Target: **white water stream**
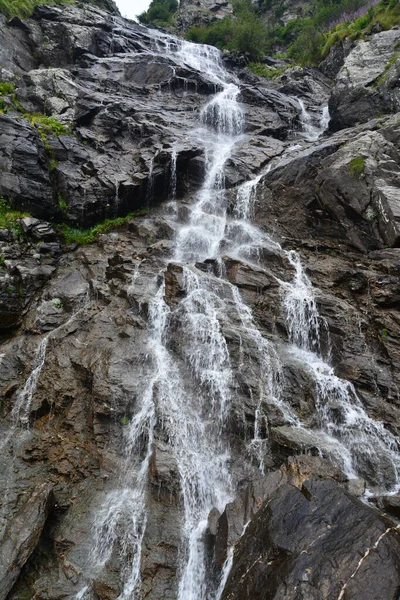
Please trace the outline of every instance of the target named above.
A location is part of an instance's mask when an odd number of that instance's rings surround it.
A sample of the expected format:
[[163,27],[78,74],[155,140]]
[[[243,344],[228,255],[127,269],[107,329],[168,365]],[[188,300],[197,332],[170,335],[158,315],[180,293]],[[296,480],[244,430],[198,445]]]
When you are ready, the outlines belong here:
[[[338,463],[349,477],[362,476],[367,466],[372,464],[377,474],[373,485],[387,491],[398,489],[400,458],[397,442],[381,423],[372,420],[365,411],[352,386],[335,375],[327,357],[322,356],[319,331],[321,321],[312,287],[295,252],[287,252],[251,223],[258,186],[269,182],[265,173],[239,187],[233,215],[229,215],[223,168],[243,133],[244,115],[239,99],[239,84],[223,68],[218,49],[192,44],[155,32],[154,50],[205,75],[216,87],[216,94],[201,110],[198,130],[191,134],[204,149],[205,161],[204,181],[190,210],[188,220],[179,227],[175,242],[174,265],[180,269],[184,296],[173,309],[164,302],[164,285],[160,286],[149,306],[148,354],[151,376],[144,384],[136,412],[126,429],[123,461],[117,487],[107,494],[95,518],[93,546],[88,559],[88,576],[76,599],[92,598],[91,582],[117,551],[125,559],[120,600],[141,600],[142,547],[147,521],[147,477],[157,433],[163,431],[178,471],[182,505],[182,528],[177,593],[177,600],[219,600],[232,563],[231,550],[218,582],[210,582],[204,539],[211,509],[216,508],[221,512],[234,497],[237,484],[231,471],[232,452],[228,442],[227,425],[231,413],[236,381],[225,333],[228,324],[240,336],[241,361],[245,361],[259,386],[255,393],[254,434],[248,445],[250,460],[255,457],[260,471],[264,472],[268,407],[271,403],[280,410],[286,423],[309,437],[316,446]],[[295,272],[291,283],[281,282],[282,304],[290,344],[287,351],[315,381],[316,405],[314,424],[307,429],[283,396],[281,363],[277,351],[256,325],[251,310],[244,302],[238,289],[223,278],[223,255],[263,268],[260,259],[265,248],[282,254]],[[306,140],[317,140],[329,119],[325,111],[318,128],[308,120],[308,113],[300,101]],[[170,196],[176,197],[176,149],[173,153]],[[202,271],[196,264],[212,258],[220,273]],[[174,328],[178,328],[179,348],[170,349]],[[130,294],[141,275],[138,267]]]
[[309,112],[306,108],[303,99],[297,99],[301,110],[300,116],[300,120],[303,130],[303,137],[308,141],[312,142],[318,140],[327,128],[330,120],[330,118],[328,106],[323,107],[322,111],[318,119]]

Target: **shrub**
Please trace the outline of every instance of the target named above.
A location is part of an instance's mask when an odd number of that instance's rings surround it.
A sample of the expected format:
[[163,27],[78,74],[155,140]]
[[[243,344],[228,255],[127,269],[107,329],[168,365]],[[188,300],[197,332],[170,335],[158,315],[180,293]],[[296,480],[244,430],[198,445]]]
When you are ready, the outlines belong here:
[[174,14],[178,8],[178,4],[177,0],[152,0],[148,10],[141,13],[138,17],[139,21],[144,24],[153,24],[157,26],[166,26],[172,24]]
[[0,196],[0,228],[10,229],[16,236],[20,236],[23,233],[22,228],[19,223],[20,219],[30,215],[27,213],[23,212],[13,209],[8,201],[4,198]]
[[129,219],[135,216],[147,213],[147,209],[141,209],[135,212],[129,213],[126,216],[113,219],[106,219],[102,222],[96,225],[86,229],[76,228],[64,223],[57,225],[57,228],[64,236],[66,243],[75,243],[85,245],[95,242],[97,234],[104,233],[121,226]]
[[356,177],[360,177],[364,172],[365,168],[365,161],[364,159],[360,157],[356,157],[351,160],[349,166],[349,170],[352,175]]
[[0,83],[0,95],[2,95],[13,94],[15,90],[14,85],[10,82],[2,82],[4,83]]

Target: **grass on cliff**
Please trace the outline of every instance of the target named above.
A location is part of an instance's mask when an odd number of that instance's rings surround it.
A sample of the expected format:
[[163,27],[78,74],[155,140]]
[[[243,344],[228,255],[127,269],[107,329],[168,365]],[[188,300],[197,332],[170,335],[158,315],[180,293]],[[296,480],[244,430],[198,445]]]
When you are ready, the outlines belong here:
[[[258,64],[254,59],[264,54],[282,55],[301,65],[318,64],[328,53],[331,46],[347,37],[351,39],[361,38],[371,33],[378,23],[380,28],[388,29],[400,23],[400,0],[312,0],[312,16],[291,20],[284,26],[279,23],[284,10],[284,5],[276,0],[265,0],[261,7],[257,7],[249,0],[234,0],[234,14],[215,21],[206,26],[193,26],[186,33],[186,38],[195,42],[214,45],[221,49],[247,52],[253,59],[253,66]],[[262,67],[257,66],[253,69],[263,76]],[[263,14],[268,9],[268,20]]]
[[15,16],[22,18],[30,17],[36,5],[43,4],[49,5],[72,4],[74,1],[66,0],[19,0],[0,0],[0,13],[4,14],[8,20],[9,19]]
[[[0,0],[0,13],[4,15],[8,19],[16,16],[22,18],[26,18],[32,15],[34,8],[38,5],[71,5],[75,4],[75,0]],[[104,2],[101,0],[80,0],[82,4],[87,4],[96,6],[106,11],[110,10],[110,6],[114,3],[108,2]],[[114,4],[112,12],[118,14],[117,6]]]
[[29,214],[25,212],[20,211],[13,209],[8,201],[4,198],[0,196],[0,229],[7,229],[11,230],[14,234],[18,236],[22,234],[22,229],[19,223],[19,219],[29,216]]
[[96,236],[102,233],[106,233],[125,224],[131,218],[145,214],[147,214],[148,210],[147,208],[143,208],[129,213],[123,217],[119,217],[112,219],[106,219],[100,223],[89,228],[76,228],[66,224],[59,224],[55,226],[58,231],[63,234],[64,237],[67,244],[74,243],[85,245],[95,242]]
[[349,166],[349,170],[352,175],[356,177],[360,177],[364,172],[365,168],[365,160],[361,157],[354,157],[350,162]]
[[145,11],[138,15],[139,22],[143,24],[152,24],[160,27],[164,27],[172,24],[174,15],[178,8],[178,0],[152,0],[147,11]]

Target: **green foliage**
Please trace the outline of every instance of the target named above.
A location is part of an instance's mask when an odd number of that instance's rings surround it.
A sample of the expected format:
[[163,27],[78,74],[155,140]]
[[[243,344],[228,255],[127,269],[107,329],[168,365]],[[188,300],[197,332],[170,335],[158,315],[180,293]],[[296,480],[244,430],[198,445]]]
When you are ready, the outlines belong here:
[[356,177],[360,177],[364,172],[365,168],[365,161],[364,159],[360,157],[356,157],[351,160],[349,166],[349,170],[352,175]]
[[18,220],[29,215],[30,214],[15,210],[11,207],[9,202],[5,198],[0,197],[0,228],[8,229],[12,231],[16,236],[20,236],[23,232],[21,227]]
[[249,62],[248,66],[255,74],[260,76],[265,77],[272,79],[276,78],[283,74],[288,67],[277,68],[273,68],[269,67],[263,63],[257,62]]
[[125,416],[120,419],[120,423],[125,426],[126,424],[127,426],[130,422],[130,421],[129,417]]
[[394,26],[400,24],[400,2],[388,0],[381,0],[377,5],[369,9],[366,14],[352,21],[345,21],[336,26],[324,35],[324,46],[321,53],[321,58],[326,57],[333,45],[347,38],[354,40],[358,39],[370,34],[375,23],[378,23],[385,30],[391,29]]
[[[294,19],[284,26],[279,23],[279,19],[285,6],[277,0],[264,0],[259,10],[248,0],[237,0],[233,3],[234,15],[230,15],[207,26],[191,27],[186,34],[187,40],[214,45],[220,48],[248,52],[255,58],[265,53],[272,53],[277,55],[283,51],[294,63],[302,65],[317,64],[327,55],[332,45],[346,38],[355,39],[368,35],[372,30],[373,24],[378,22],[384,30],[400,23],[400,2],[396,0],[383,0],[356,19],[369,0],[313,0],[313,13],[311,17]],[[265,75],[266,69],[261,68],[256,60],[252,62],[250,68],[259,75],[271,77],[272,73]],[[268,10],[268,25],[264,22],[262,12]]]
[[[21,18],[25,18],[30,16],[36,6],[44,3],[39,0],[0,0],[0,13],[4,14],[8,19],[17,16]],[[74,0],[46,0],[46,5],[72,4]]]
[[13,94],[15,91],[14,85],[10,82],[2,82],[4,83],[0,83],[0,95],[4,95]]
[[177,0],[152,0],[148,10],[138,15],[138,20],[144,24],[153,24],[157,26],[167,26],[173,24],[173,17],[178,8],[178,4]]
[[381,336],[382,340],[386,340],[388,336],[388,332],[387,328],[383,328],[381,331]]
[[53,117],[49,117],[39,113],[32,114],[28,113],[23,114],[23,118],[27,119],[33,125],[41,132],[45,133],[52,133],[55,135],[64,135],[69,132],[66,126],[57,120]]
[[234,16],[228,15],[222,19],[213,22],[207,26],[198,27],[194,26],[187,31],[186,38],[192,41],[207,44],[214,45],[221,49],[246,52],[255,57],[262,55],[267,50],[267,28],[263,22],[259,13],[253,5],[250,0],[237,0],[233,4],[234,12]]
[[58,205],[60,209],[63,213],[67,213],[68,211],[68,204],[60,192],[58,195]]
[[384,72],[374,83],[374,87],[377,87],[381,85],[386,82],[389,77],[389,72],[390,68],[394,65],[398,58],[399,58],[400,54],[399,52],[396,52],[389,60],[387,64],[385,66]]
[[52,306],[57,309],[63,309],[63,304],[61,300],[61,299],[56,297],[51,300]]
[[97,234],[104,233],[121,226],[129,219],[135,216],[142,214],[147,213],[147,209],[143,209],[130,213],[123,217],[119,217],[114,219],[107,219],[100,223],[92,227],[85,229],[74,228],[66,224],[60,224],[56,226],[58,229],[64,236],[66,243],[75,243],[85,245],[95,242],[96,236]]
[[[73,5],[75,0],[46,0],[44,3],[43,0],[0,0],[0,13],[5,15],[7,19],[17,16],[21,18],[25,18],[31,16],[35,7],[40,4],[53,5]],[[96,5],[102,9],[107,11],[108,9],[107,2],[103,2],[102,0],[82,0],[84,3]]]

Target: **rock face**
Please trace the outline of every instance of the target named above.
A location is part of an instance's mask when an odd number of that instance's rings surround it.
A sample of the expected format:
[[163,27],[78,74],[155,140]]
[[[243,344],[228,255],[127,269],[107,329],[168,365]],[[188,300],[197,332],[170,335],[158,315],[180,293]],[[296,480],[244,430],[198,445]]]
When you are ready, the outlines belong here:
[[5,600],[8,594],[19,575],[22,568],[34,550],[40,538],[51,504],[51,495],[52,489],[50,485],[44,484],[37,489],[28,500],[22,510],[13,520],[9,525],[5,533],[5,542],[1,548],[1,555],[0,580],[1,586],[0,599]]
[[[22,75],[15,84],[17,99],[5,115],[1,115],[0,160],[2,193],[35,216],[70,220],[83,227],[106,217],[112,218],[164,199],[170,180],[171,169],[175,167],[181,186],[178,195],[198,187],[201,171],[201,149],[192,147],[187,132],[196,127],[199,109],[215,90],[215,80],[206,73],[196,72],[168,52],[159,52],[168,45],[163,36],[111,15],[104,14],[89,5],[84,13],[74,8],[36,8],[34,18],[17,36],[23,36],[24,48],[30,48],[31,63],[6,63],[10,69]],[[299,113],[299,106],[292,99],[271,90],[266,85],[255,87],[257,79],[253,77],[243,89],[243,98],[248,106],[248,132],[258,131],[261,141],[251,154],[260,154],[261,165],[282,149],[273,145],[268,137],[263,153],[263,136],[285,137],[289,126]],[[28,114],[43,113],[65,125],[65,131],[58,134],[51,128],[37,130],[30,126]],[[250,161],[230,164],[235,168],[234,184],[248,177]],[[3,24],[0,33],[1,46],[6,46],[13,30]],[[251,141],[243,144],[247,151]],[[162,96],[165,109],[159,104]],[[16,49],[16,61],[21,53]],[[152,56],[152,49],[160,50]],[[31,68],[42,65],[48,68]]]
[[399,30],[395,29],[375,34],[368,41],[360,40],[348,54],[337,76],[335,86],[329,104],[331,115],[330,129],[334,131],[376,118],[386,113],[399,111],[400,105],[399,75],[400,63],[398,50],[400,37]]
[[[399,508],[399,478],[400,294],[399,121],[395,50],[400,31],[383,32],[342,51],[343,66],[334,82],[316,69],[290,69],[274,83],[258,77],[208,48],[189,49],[183,42],[90,7],[39,7],[27,22],[0,20],[0,78],[15,85],[15,94],[3,94],[4,114],[0,114],[0,192],[14,208],[28,212],[17,226],[0,228],[0,564],[0,593],[5,600],[114,600],[135,589],[146,600],[187,600],[189,593],[183,582],[188,546],[202,556],[206,578],[194,581],[211,599],[397,599],[399,586],[399,541],[396,521]],[[67,244],[56,222],[84,227],[140,209],[146,209],[87,245]],[[216,124],[221,127],[218,149],[226,153],[215,167],[214,206],[207,195],[212,155],[206,139]],[[193,261],[177,254],[176,248],[189,230],[201,248]],[[199,518],[196,543],[184,536],[190,510]],[[231,488],[222,498],[209,487],[210,475],[222,488],[229,478]],[[333,116],[330,135],[324,128],[324,108],[329,101]],[[223,224],[214,251],[201,251]],[[359,501],[367,487],[375,509]],[[209,509],[191,507],[188,498],[198,497]],[[230,113],[221,126],[221,96]],[[223,145],[236,126],[236,143]],[[339,64],[324,71],[333,79]],[[232,570],[226,569],[234,545]],[[379,48],[381,58],[370,63]]]
[[317,600],[350,598],[357,600],[382,597],[395,600],[398,596],[399,582],[398,564],[395,557],[399,549],[400,540],[397,527],[390,523],[385,523],[376,512],[348,495],[332,481],[312,480],[303,483],[301,490],[287,484],[283,485],[262,505],[235,549],[232,568],[222,598],[226,600],[251,600],[310,598]]

